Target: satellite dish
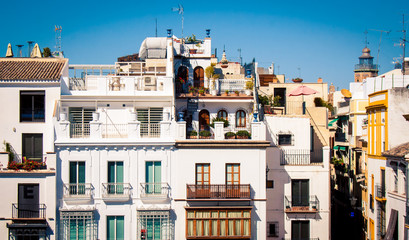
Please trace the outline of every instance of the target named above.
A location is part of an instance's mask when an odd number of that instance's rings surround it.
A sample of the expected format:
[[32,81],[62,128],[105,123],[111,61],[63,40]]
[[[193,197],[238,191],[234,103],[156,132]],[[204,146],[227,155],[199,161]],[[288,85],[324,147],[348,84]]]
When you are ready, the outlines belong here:
[[347,98],[351,98],[352,96],[351,92],[350,91],[346,89],[342,89],[341,92],[342,95]]

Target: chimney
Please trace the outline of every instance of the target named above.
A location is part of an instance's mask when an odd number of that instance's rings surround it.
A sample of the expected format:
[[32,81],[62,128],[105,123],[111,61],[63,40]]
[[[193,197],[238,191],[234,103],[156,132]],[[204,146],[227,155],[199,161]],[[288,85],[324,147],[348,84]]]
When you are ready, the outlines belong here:
[[317,81],[317,83],[323,83],[323,80],[320,76]]

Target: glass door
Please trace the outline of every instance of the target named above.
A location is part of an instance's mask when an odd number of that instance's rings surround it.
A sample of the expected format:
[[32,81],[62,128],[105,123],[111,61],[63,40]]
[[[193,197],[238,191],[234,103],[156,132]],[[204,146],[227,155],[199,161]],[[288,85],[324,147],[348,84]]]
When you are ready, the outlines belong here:
[[150,161],[146,162],[146,193],[149,194],[160,194],[161,192],[161,162],[157,161]]

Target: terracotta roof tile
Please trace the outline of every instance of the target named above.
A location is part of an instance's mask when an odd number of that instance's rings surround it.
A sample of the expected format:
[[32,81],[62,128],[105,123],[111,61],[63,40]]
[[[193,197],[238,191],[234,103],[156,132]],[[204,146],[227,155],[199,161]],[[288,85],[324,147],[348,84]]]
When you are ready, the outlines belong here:
[[67,59],[45,58],[0,58],[0,80],[59,80],[61,76],[63,68],[67,64],[68,60]]
[[409,153],[409,142],[402,144],[389,150],[382,153],[383,156],[399,157],[403,157]]

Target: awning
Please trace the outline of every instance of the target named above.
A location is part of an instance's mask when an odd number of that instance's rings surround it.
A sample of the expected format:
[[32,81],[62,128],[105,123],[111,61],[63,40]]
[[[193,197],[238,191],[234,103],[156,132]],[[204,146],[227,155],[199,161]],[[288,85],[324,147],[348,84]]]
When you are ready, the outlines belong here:
[[333,149],[335,150],[346,151],[346,146],[337,146],[339,145],[335,146],[334,147]]
[[338,120],[338,118],[336,118],[332,120],[328,123],[328,127],[332,127],[334,123],[336,123]]
[[398,213],[397,210],[393,209],[391,209],[391,212],[388,226],[386,234],[384,240],[391,240],[393,237],[395,229],[396,221],[397,221],[397,217]]

